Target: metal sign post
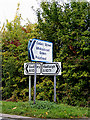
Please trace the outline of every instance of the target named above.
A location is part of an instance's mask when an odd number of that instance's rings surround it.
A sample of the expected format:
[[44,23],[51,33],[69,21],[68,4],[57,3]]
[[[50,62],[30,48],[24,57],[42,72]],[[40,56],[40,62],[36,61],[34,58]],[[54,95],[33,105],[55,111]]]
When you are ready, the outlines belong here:
[[31,101],[31,76],[29,76],[29,101]]
[[54,102],[56,102],[56,74],[54,77]]
[[35,61],[35,70],[34,74],[35,72],[34,77],[34,103],[35,105],[36,93],[36,73],[37,67],[37,63]]

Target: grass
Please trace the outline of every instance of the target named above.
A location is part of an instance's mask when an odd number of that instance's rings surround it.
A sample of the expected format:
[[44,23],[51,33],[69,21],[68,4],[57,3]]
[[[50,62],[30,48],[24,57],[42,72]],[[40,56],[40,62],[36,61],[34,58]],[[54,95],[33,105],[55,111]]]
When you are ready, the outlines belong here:
[[36,104],[33,104],[33,101],[29,102],[10,102],[2,101],[2,113],[10,114],[19,115],[32,117],[41,118],[84,118],[82,117],[87,118],[88,116],[88,108],[79,107],[75,106],[74,108],[74,106],[70,106],[66,104],[57,104],[53,102],[45,101],[40,101],[36,100]]

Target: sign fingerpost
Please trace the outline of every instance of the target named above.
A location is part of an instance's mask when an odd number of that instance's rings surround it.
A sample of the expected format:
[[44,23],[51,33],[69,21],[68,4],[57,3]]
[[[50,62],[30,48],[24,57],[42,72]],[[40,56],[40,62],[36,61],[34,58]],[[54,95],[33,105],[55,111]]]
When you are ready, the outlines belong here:
[[[35,104],[36,92],[36,75],[54,75],[54,102],[56,102],[56,75],[61,75],[61,62],[57,62],[53,63],[52,60],[53,62],[53,51],[52,53],[53,44],[50,42],[45,41],[37,39],[33,39],[30,41],[32,41],[29,46],[29,49],[28,50],[32,61],[36,61],[34,62],[36,63],[24,63],[24,74],[27,75],[34,75],[34,102]],[[35,62],[45,62],[47,63],[38,63]],[[29,95],[29,100],[31,99],[30,96],[30,92]],[[29,85],[30,83],[30,78],[29,80]],[[30,91],[30,88],[29,89]]]

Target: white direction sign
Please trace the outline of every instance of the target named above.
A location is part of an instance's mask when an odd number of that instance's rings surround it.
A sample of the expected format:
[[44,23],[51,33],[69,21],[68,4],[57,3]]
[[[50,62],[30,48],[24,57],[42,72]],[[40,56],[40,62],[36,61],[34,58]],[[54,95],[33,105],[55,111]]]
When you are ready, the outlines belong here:
[[[24,63],[24,75],[34,75],[35,69],[35,63]],[[37,75],[41,74],[41,64],[39,63],[37,63],[37,70],[36,68],[37,74],[36,72]]]
[[[39,75],[61,75],[61,62],[54,62],[52,63],[37,63],[37,67],[36,74]],[[35,69],[34,66],[35,68],[35,63],[24,63],[24,75],[34,75],[35,74],[34,71],[35,73]]]
[[53,43],[51,42],[49,42],[37,39],[32,39],[32,41],[30,47],[30,52],[31,60],[34,61],[48,62],[52,62],[53,60],[53,56],[52,58],[53,54],[52,52],[54,51],[52,51]]
[[42,74],[45,75],[61,75],[61,62],[57,62],[55,63],[50,63],[42,64]]

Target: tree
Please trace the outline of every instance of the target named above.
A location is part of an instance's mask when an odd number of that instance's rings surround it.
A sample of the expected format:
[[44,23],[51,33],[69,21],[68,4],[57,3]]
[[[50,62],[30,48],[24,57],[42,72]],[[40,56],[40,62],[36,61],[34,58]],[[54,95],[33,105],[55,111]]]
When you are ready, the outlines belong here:
[[37,10],[38,24],[38,28],[40,29],[39,34],[40,32],[41,39],[47,40],[53,42],[54,46],[53,51],[54,57],[54,61],[61,61],[63,65],[62,76],[59,77],[58,75],[57,80],[58,78],[57,85],[57,100],[60,101],[67,102],[68,104],[77,105],[75,104],[82,105],[87,105],[88,101],[88,88],[89,72],[90,70],[88,66],[89,66],[89,33],[90,35],[89,30],[90,30],[89,25],[89,6],[90,4],[87,2],[72,2],[64,4],[63,6],[59,4],[60,3],[53,1],[55,2],[42,2],[41,5],[41,10],[39,9]]
[[27,48],[29,39],[31,39],[38,36],[37,31],[37,29],[35,29],[37,25],[38,24],[31,24],[28,20],[28,23],[26,25],[22,26],[21,23],[21,14],[19,14],[19,3],[18,6],[14,20],[10,22],[7,20],[6,26],[2,26],[4,27],[1,29],[2,47],[2,89],[3,99],[10,99],[8,98],[13,97],[13,99],[19,99],[24,100],[28,98],[28,76],[24,76],[24,62],[29,62],[28,57],[28,52]]

